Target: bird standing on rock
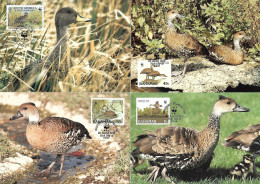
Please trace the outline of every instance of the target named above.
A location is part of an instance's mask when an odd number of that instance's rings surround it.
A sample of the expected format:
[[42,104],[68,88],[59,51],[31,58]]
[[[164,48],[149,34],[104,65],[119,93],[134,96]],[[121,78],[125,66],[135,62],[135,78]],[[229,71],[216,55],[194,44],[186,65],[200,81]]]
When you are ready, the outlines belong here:
[[172,21],[177,18],[181,18],[185,16],[180,15],[177,10],[169,10],[167,14],[167,24],[165,32],[165,42],[168,47],[172,50],[173,50],[176,55],[181,58],[184,58],[184,68],[182,72],[182,78],[177,82],[180,82],[184,77],[186,72],[187,64],[187,59],[194,56],[199,55],[208,55],[208,51],[207,48],[194,38],[191,35],[187,34],[181,34],[177,33],[176,29]]

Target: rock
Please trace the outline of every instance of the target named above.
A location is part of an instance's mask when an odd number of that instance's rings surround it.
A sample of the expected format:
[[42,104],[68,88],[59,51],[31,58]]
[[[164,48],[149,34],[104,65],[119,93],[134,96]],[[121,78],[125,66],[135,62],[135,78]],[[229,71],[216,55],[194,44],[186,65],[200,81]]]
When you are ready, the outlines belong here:
[[[176,82],[179,76],[176,77],[172,76],[172,84],[170,89],[174,91],[191,92],[220,92],[225,91],[228,87],[235,88],[241,84],[243,85],[260,87],[260,62],[250,62],[244,61],[244,63],[240,65],[235,66],[231,65],[219,65],[212,62],[202,57],[197,56],[192,58],[188,59],[187,63],[187,70],[185,76],[180,83]],[[184,65],[181,59],[172,59],[172,71],[179,71],[183,69]],[[138,58],[132,62],[132,69],[131,73],[132,75],[132,79],[137,79],[137,64]]]

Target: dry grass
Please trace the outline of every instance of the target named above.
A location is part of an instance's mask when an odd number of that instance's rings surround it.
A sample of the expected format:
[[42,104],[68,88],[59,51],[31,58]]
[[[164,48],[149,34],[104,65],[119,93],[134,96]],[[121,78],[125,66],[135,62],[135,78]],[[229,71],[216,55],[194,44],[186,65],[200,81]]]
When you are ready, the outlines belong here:
[[[40,82],[36,89],[29,89],[35,91],[77,91],[104,92],[108,91],[113,92],[125,92],[130,91],[130,2],[123,0],[119,1],[101,0],[95,0],[84,2],[84,0],[80,0],[75,3],[72,1],[61,1],[57,0],[51,1],[43,1],[44,9],[45,29],[41,31],[35,31],[33,37],[37,41],[24,47],[19,46],[14,32],[5,30],[6,9],[5,4],[6,0],[0,0],[1,4],[0,11],[0,86],[1,91],[10,91],[14,90],[11,88],[13,79],[18,77],[16,72],[21,70],[30,63],[43,58],[52,52],[56,39],[56,32],[54,22],[55,11],[63,7],[73,7],[81,16],[92,19],[92,23],[80,23],[69,26],[69,36],[70,34],[69,45],[70,50],[66,53],[71,56],[74,65],[69,70],[68,75],[61,77],[53,71],[50,76],[44,76]],[[19,0],[14,2],[17,4],[40,4],[41,1],[25,0],[27,1]],[[15,4],[13,1],[8,0],[7,4]],[[25,86],[24,81],[20,81],[22,85]]]

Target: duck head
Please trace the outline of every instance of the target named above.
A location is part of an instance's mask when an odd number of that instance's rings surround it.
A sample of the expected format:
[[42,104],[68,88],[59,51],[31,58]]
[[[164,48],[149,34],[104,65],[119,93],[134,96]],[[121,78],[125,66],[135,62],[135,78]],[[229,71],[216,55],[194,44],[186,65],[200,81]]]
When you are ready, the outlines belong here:
[[177,10],[169,10],[167,13],[167,19],[171,21],[177,18],[182,18],[185,17],[180,14],[179,13]]
[[28,102],[29,103],[25,103],[19,106],[17,113],[8,120],[13,120],[18,119],[22,117],[28,117],[30,122],[38,122],[39,120],[39,115],[38,110],[34,103]]
[[249,112],[250,110],[250,109],[243,107],[236,103],[236,101],[231,98],[230,98],[220,95],[218,100],[216,102],[214,106],[213,110],[216,115],[220,116],[225,113],[230,112]]
[[234,40],[239,40],[240,42],[241,39],[245,39],[249,40],[250,38],[246,36],[245,32],[244,31],[240,31],[234,34]]
[[58,10],[55,16],[55,25],[59,27],[68,26],[73,23],[82,22],[90,22],[91,20],[92,19],[88,19],[84,18],[77,13],[74,9],[67,7],[66,8],[62,8]]

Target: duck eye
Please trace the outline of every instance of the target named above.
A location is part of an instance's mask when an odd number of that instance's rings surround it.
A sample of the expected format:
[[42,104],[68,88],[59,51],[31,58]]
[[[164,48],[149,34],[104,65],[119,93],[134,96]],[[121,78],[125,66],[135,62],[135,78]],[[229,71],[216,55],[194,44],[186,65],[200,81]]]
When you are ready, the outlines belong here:
[[69,10],[66,12],[70,14],[72,12]]
[[232,103],[229,101],[226,103],[229,105]]
[[27,110],[27,107],[24,107],[23,110]]

